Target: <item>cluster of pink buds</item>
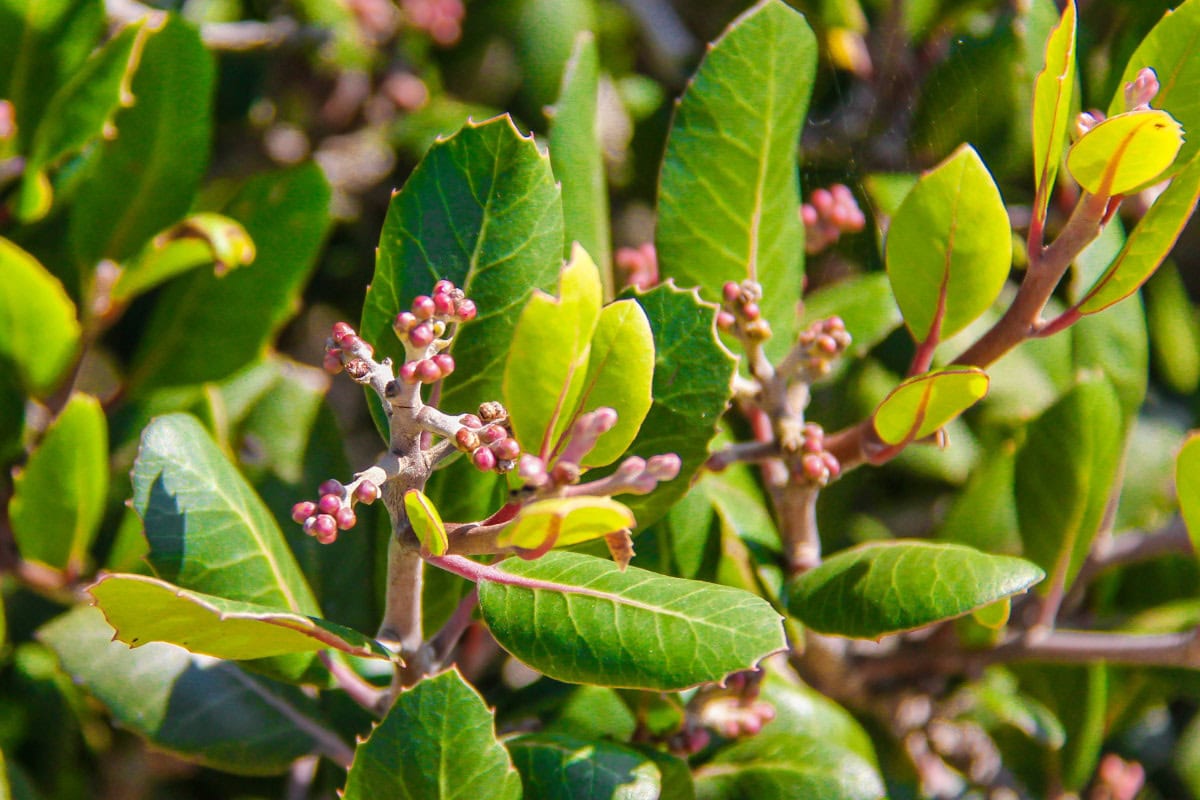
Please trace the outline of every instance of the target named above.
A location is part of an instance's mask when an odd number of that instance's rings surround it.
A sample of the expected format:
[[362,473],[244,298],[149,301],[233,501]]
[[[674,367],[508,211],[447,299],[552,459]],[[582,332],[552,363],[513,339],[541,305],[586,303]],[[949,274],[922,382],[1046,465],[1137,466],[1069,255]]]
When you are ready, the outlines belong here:
[[823,377],[830,372],[832,361],[842,355],[851,343],[852,339],[842,319],[836,315],[813,323],[800,333],[797,343],[798,352],[803,358],[802,365],[812,379]]
[[770,703],[760,699],[759,695],[762,673],[742,671],[728,675],[723,689],[698,695],[698,709],[695,715],[701,724],[727,738],[756,735],[775,717],[775,709]]
[[1156,74],[1152,68],[1146,67],[1141,69],[1133,81],[1125,84],[1124,89],[1125,106],[1127,111],[1149,110],[1151,102],[1157,95],[1161,87]]
[[660,277],[655,247],[653,243],[647,242],[636,247],[622,247],[617,250],[614,261],[616,266],[624,275],[623,285],[643,290],[651,288],[659,283]]
[[406,23],[413,28],[426,31],[436,44],[447,46],[455,44],[460,38],[465,9],[462,0],[401,0],[400,5]]
[[748,280],[739,283],[732,281],[725,283],[722,289],[723,305],[717,316],[717,325],[720,330],[755,341],[763,341],[771,337],[771,330],[768,322],[762,318],[760,304],[762,297],[762,287],[756,282]]
[[800,216],[805,227],[806,239],[805,248],[807,253],[814,254],[834,245],[844,233],[857,233],[864,228],[866,220],[850,189],[843,184],[834,184],[828,189],[817,189],[811,195],[810,202],[801,205]]
[[354,527],[358,520],[352,506],[357,502],[370,504],[380,497],[380,488],[370,480],[360,479],[347,486],[334,479],[330,479],[320,484],[318,501],[302,501],[295,504],[292,510],[292,519],[303,526],[305,533],[316,538],[321,544],[330,544],[337,540],[338,530],[348,530]]
[[440,280],[435,284],[432,295],[419,295],[413,299],[410,310],[398,314],[393,323],[395,333],[405,345],[409,358],[399,369],[398,376],[406,384],[433,383],[451,374],[456,367],[452,356],[441,351],[450,344],[444,337],[450,325],[467,322],[475,318],[477,311],[474,302],[466,298],[463,292],[448,280]]
[[793,472],[796,478],[823,487],[840,475],[841,467],[836,457],[824,448],[824,432],[821,426],[815,423],[806,423],[802,430],[802,443],[797,457],[793,462]]
[[359,337],[351,326],[345,322],[338,322],[333,325],[331,336],[327,339],[323,364],[324,369],[331,374],[337,375],[346,366],[353,374],[362,371],[349,365],[353,362],[372,357],[374,352],[372,346]]
[[513,469],[521,455],[520,446],[513,436],[506,409],[501,403],[493,401],[480,404],[478,415],[464,414],[457,419],[462,426],[455,434],[455,443],[460,450],[470,455],[473,464],[478,470],[505,473]]

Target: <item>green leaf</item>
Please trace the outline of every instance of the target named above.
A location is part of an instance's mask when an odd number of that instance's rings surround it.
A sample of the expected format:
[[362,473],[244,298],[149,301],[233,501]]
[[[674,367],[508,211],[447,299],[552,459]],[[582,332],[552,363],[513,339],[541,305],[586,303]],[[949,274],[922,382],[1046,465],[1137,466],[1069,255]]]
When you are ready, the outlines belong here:
[[560,299],[536,290],[522,311],[512,336],[511,353],[506,362],[503,377],[503,397],[516,437],[524,451],[534,453],[548,463],[560,443],[561,436],[573,419],[586,376],[592,335],[599,317],[602,300],[602,288],[598,271],[590,256],[576,245],[569,263],[562,269]]
[[537,550],[544,547],[564,547],[602,537],[610,533],[634,527],[636,520],[626,505],[607,497],[578,496],[540,500],[523,506],[512,522],[500,535],[497,542],[501,547],[513,546],[529,550]]
[[570,257],[572,242],[577,242],[594,257],[599,266],[606,299],[613,295],[608,193],[600,135],[599,104],[600,79],[595,34],[583,30],[576,37],[573,51],[564,71],[558,101],[546,112],[550,120],[549,149],[552,169],[562,188],[562,200],[565,231],[565,256]]
[[1176,484],[1181,514],[1196,552],[1200,553],[1200,547],[1196,546],[1200,539],[1200,433],[1193,433],[1187,439],[1178,454],[1176,462]]
[[1090,194],[1102,196],[1128,194],[1158,178],[1174,161],[1183,141],[1183,131],[1179,123],[1164,111],[1150,109],[1127,112],[1110,117],[1095,126],[1077,141],[1068,151],[1066,165],[1073,178]]
[[643,527],[656,520],[687,492],[692,478],[708,458],[709,443],[716,434],[716,426],[731,396],[731,383],[736,367],[735,359],[716,337],[714,305],[701,302],[695,291],[682,291],[669,282],[646,293],[625,292],[641,306],[649,321],[654,340],[655,363],[652,394],[653,402],[629,451],[645,458],[664,453],[676,453],[683,462],[679,476],[648,495],[623,498]]
[[[156,305],[134,361],[130,393],[139,394],[158,387],[183,385],[226,378],[260,356],[287,321],[296,313],[303,288],[312,272],[330,226],[330,188],[318,166],[308,163],[287,169],[256,175],[245,182],[219,211],[240,225],[256,250],[253,266],[220,276],[210,271],[194,271],[173,283]],[[235,228],[229,228],[232,251],[247,245]]]
[[74,361],[79,346],[80,330],[74,305],[59,281],[29,254],[7,240],[0,238],[0,272],[4,277],[4,291],[0,293],[0,364],[6,369],[15,369],[20,382],[28,392],[42,398],[52,392]]
[[1110,382],[1101,377],[1080,382],[1028,427],[1025,441],[1017,455],[1015,470],[1015,491],[1017,514],[1026,556],[1050,573],[1063,572],[1068,587],[1091,547],[1109,501],[1123,439],[1123,427],[1119,402]]
[[481,613],[499,643],[519,659],[557,680],[620,687],[671,690],[720,679],[730,672],[751,667],[767,655],[785,646],[778,614],[761,598],[740,590],[663,576],[633,567],[622,571],[606,560],[556,550],[535,561],[504,561],[498,569],[510,576],[503,582],[482,579],[478,585]]
[[1021,554],[1021,547],[1013,493],[1015,448],[1010,440],[993,447],[987,460],[973,468],[967,487],[956,496],[944,517],[936,538],[969,546],[988,552],[1013,555]]
[[754,279],[764,286],[763,314],[775,331],[767,352],[778,356],[792,345],[796,325],[795,305],[803,280],[803,229],[798,216],[797,145],[815,78],[817,48],[815,36],[802,16],[778,0],[763,0],[735,20],[710,48],[676,109],[660,177],[656,242],[661,274],[686,286],[700,286],[708,300],[718,299],[724,282]]
[[873,639],[961,616],[1004,597],[1023,592],[1044,577],[1042,569],[1023,559],[989,554],[961,545],[911,540],[868,543],[836,554],[794,581],[789,601],[789,610],[814,631],[844,636]]
[[186,590],[152,577],[130,574],[106,574],[87,589],[115,631],[115,638],[135,648],[154,642],[165,642],[182,647],[190,652],[224,659],[247,660],[294,653],[313,652],[330,648],[361,657],[389,659],[391,655],[381,645],[353,630],[316,618]]
[[421,682],[399,694],[387,715],[357,749],[344,792],[345,800],[368,800],[385,797],[437,800],[492,798],[499,800],[519,800],[522,796],[521,782],[505,749],[495,738],[493,718],[479,693],[462,679],[456,668]]
[[216,277],[222,277],[232,269],[250,264],[255,258],[255,247],[244,227],[237,221],[216,213],[202,212],[190,216],[154,237],[141,252],[125,265],[111,292],[113,301],[125,303],[153,287],[196,267],[214,265]]
[[103,135],[114,131],[114,116],[119,108],[132,106],[135,100],[131,90],[131,77],[137,70],[145,43],[154,31],[161,29],[167,17],[161,16],[156,20],[146,17],[127,26],[88,59],[51,100],[34,134],[22,184],[19,205],[22,221],[29,222],[41,219],[49,209],[52,198],[44,171],[60,162],[64,157],[77,152]]
[[562,734],[535,734],[516,738],[506,743],[523,781],[526,800],[640,800],[659,797],[661,786],[661,773],[654,761],[638,751],[604,740],[579,738]]
[[762,682],[760,696],[775,708],[775,717],[763,727],[763,734],[784,734],[804,739],[819,740],[827,744],[853,752],[870,765],[877,763],[874,746],[870,737],[859,722],[843,707],[815,689],[803,683],[789,671],[770,670]]
[[1044,219],[1061,160],[1063,148],[1070,120],[1076,68],[1076,32],[1077,12],[1074,0],[1068,0],[1059,22],[1052,32],[1045,48],[1045,67],[1037,76],[1034,92],[1033,125],[1034,174],[1037,197],[1034,211],[1037,218]]
[[108,708],[118,724],[148,739],[154,746],[191,761],[225,771],[253,775],[284,774],[296,758],[314,752],[319,747],[313,733],[319,727],[317,704],[299,690],[250,675],[234,664],[194,655],[172,645],[157,642],[135,649],[112,639],[112,629],[97,608],[79,607],[42,627],[37,636],[57,653],[63,670]]
[[411,526],[422,546],[435,556],[443,556],[448,548],[448,537],[446,529],[437,509],[427,496],[418,489],[409,489],[404,496],[404,506]]
[[1010,271],[1012,235],[1007,212],[994,180],[974,149],[965,145],[918,180],[892,219],[886,242],[887,273],[906,324],[917,342],[940,341],[955,334],[987,310],[997,298]]
[[100,143],[76,192],[69,227],[69,235],[74,255],[86,267],[105,257],[120,261],[136,253],[154,234],[181,218],[187,211],[207,167],[212,133],[211,109],[214,81],[214,62],[195,29],[173,15],[144,45],[140,64],[131,84],[136,104],[119,111],[113,124],[117,135]]
[[[469,122],[456,134],[433,145],[401,190],[392,199],[381,235],[374,277],[366,296],[360,335],[375,346],[377,355],[403,361],[404,349],[390,328],[397,313],[407,309],[416,295],[430,292],[437,279],[450,279],[472,298],[480,311],[476,320],[461,327],[450,350],[458,367],[443,387],[441,407],[473,411],[481,402],[498,399],[516,322],[514,309],[523,307],[534,289],[553,290],[560,272],[563,235],[560,197],[547,157],[540,152],[531,137],[522,136],[507,116],[480,123]],[[384,432],[383,417],[376,416],[377,426]]]
[[1180,271],[1175,264],[1168,262],[1157,270],[1146,284],[1144,294],[1148,331],[1151,343],[1151,354],[1156,373],[1166,386],[1178,394],[1189,395],[1200,388],[1200,322],[1193,307]]
[[745,797],[760,800],[878,800],[886,795],[885,786],[874,765],[856,753],[823,740],[819,735],[814,737],[764,733],[736,743],[719,751],[715,757],[695,770],[697,800],[738,800]]
[[1196,157],[1173,179],[1168,187],[1157,199],[1127,238],[1120,252],[1096,283],[1078,304],[1079,313],[1091,314],[1105,309],[1134,293],[1155,272],[1174,246],[1200,200],[1200,157]]
[[1180,122],[1189,134],[1179,153],[1179,164],[1191,162],[1200,148],[1200,138],[1193,133],[1200,130],[1200,60],[1200,2],[1190,0],[1167,12],[1142,41],[1128,61],[1107,112],[1111,117],[1125,110],[1124,85],[1134,80],[1141,68],[1150,67],[1156,71],[1161,89],[1153,101],[1153,105],[1164,110]]
[[873,425],[881,440],[890,445],[901,445],[930,436],[956,418],[986,395],[989,382],[987,374],[975,367],[951,367],[916,376],[901,383],[880,404],[873,414]]
[[99,402],[89,395],[74,394],[49,429],[15,480],[9,512],[13,533],[22,557],[74,575],[80,574],[86,565],[88,550],[103,517],[108,486],[108,442],[106,418]]

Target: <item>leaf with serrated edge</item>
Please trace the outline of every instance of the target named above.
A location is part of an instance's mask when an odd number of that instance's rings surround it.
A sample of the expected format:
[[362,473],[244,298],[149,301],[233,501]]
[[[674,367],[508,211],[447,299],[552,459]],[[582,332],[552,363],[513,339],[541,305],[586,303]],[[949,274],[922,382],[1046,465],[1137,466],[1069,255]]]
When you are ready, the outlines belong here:
[[732,671],[751,668],[766,656],[786,646],[779,616],[761,597],[736,589],[663,576],[633,567],[622,571],[607,560],[554,550],[536,561],[507,560],[497,569],[506,574],[504,580],[481,579],[478,583],[480,609],[497,642],[522,661],[556,680],[616,687],[666,690],[679,689],[722,678]]
[[250,675],[233,663],[194,655],[170,644],[156,643],[135,649],[112,639],[112,629],[97,608],[78,607],[42,627],[36,635],[56,653],[65,672],[108,708],[116,722],[176,756],[224,771],[253,775],[285,774],[296,758],[318,750],[316,731],[322,731],[317,704],[298,689]]
[[[553,291],[562,265],[563,227],[560,195],[547,156],[540,152],[532,138],[522,135],[508,116],[477,123],[470,121],[457,133],[434,144],[391,202],[380,238],[375,272],[365,299],[360,335],[375,346],[377,356],[403,361],[404,349],[390,329],[397,313],[408,309],[415,295],[429,293],[437,279],[450,279],[476,303],[480,316],[459,329],[450,350],[458,369],[444,381],[441,408],[473,411],[482,402],[500,399],[504,363],[512,349],[511,343],[517,315],[534,289]],[[380,431],[386,431],[386,423],[378,413],[374,418]]]
[[982,370],[972,367],[957,367],[938,370],[908,379],[891,392],[879,405],[873,415],[873,425],[881,440],[890,445],[897,445],[921,439],[934,433],[960,415],[986,395],[989,382],[988,376]]
[[1106,309],[1134,293],[1155,271],[1170,252],[1193,213],[1200,198],[1200,155],[1178,173],[1128,236],[1120,252],[1097,282],[1078,304],[1078,311],[1083,314],[1091,314]]
[[421,544],[435,556],[444,555],[448,547],[448,537],[446,529],[437,509],[427,496],[418,489],[409,489],[404,496],[405,509],[411,526]]
[[87,589],[116,632],[115,638],[135,648],[154,642],[166,642],[177,645],[191,652],[225,659],[244,660],[333,648],[360,657],[389,658],[390,654],[378,643],[353,630],[316,618],[185,590],[156,578],[130,574],[107,574]]
[[1034,563],[1014,557],[989,554],[966,546],[911,540],[868,543],[839,553],[797,578],[792,587],[788,609],[810,628],[819,632],[856,638],[877,638],[961,616],[1006,596],[1026,591],[1046,574]]
[[949,338],[983,314],[998,297],[1011,268],[1011,229],[1007,212],[995,181],[974,149],[964,144],[953,155],[922,176],[905,198],[889,226],[886,245],[886,268],[897,301],[907,326],[917,342],[938,341]]
[[794,342],[795,306],[803,279],[803,229],[798,216],[797,141],[806,114],[816,70],[817,42],[804,17],[778,0],[763,0],[736,19],[710,48],[679,103],[669,136],[660,179],[656,244],[661,274],[687,286],[700,286],[706,299],[718,299],[724,282],[752,279],[764,285],[763,313],[776,334],[767,343],[768,353],[780,356]]
[[1034,94],[1033,119],[1034,174],[1037,196],[1034,213],[1040,218],[1044,217],[1058,171],[1070,117],[1072,96],[1074,89],[1076,65],[1076,31],[1077,13],[1075,0],[1068,0],[1060,19],[1046,44],[1045,53],[1045,66],[1036,78]]
[[541,733],[508,740],[506,744],[521,775],[527,797],[535,797],[541,800],[637,800],[661,796],[661,774],[655,762],[644,754],[616,743],[597,739],[586,739],[561,733]]
[[513,546],[531,550],[545,546],[564,547],[602,537],[610,533],[633,527],[636,523],[633,514],[624,504],[607,497],[580,496],[567,498],[553,498],[542,500],[523,506],[511,524],[502,531],[496,543],[502,547]]
[[32,256],[8,240],[0,238],[0,272],[4,277],[5,291],[0,293],[0,363],[6,370],[15,367],[16,374],[27,391],[38,397],[45,396],[53,390],[74,359],[79,346],[80,328],[74,305],[59,281]]
[[1175,480],[1181,514],[1196,553],[1200,553],[1200,547],[1195,546],[1200,542],[1200,433],[1192,433],[1179,451],[1176,461]]
[[103,517],[108,486],[108,447],[107,422],[99,401],[89,395],[75,394],[69,401],[30,456],[22,471],[16,475],[9,510],[13,534],[22,558],[77,575],[83,571],[88,550]]
[[454,668],[401,691],[384,719],[374,729],[368,739],[357,747],[344,792],[344,800],[373,800],[384,797],[409,798],[413,800],[477,800],[521,800],[522,783],[504,747],[495,738],[494,719],[478,692],[466,682]]
[[1073,178],[1089,193],[1103,196],[1127,194],[1151,182],[1172,164],[1183,143],[1183,132],[1180,124],[1164,111],[1149,109],[1128,112],[1111,117],[1099,123],[1078,140],[1068,151],[1066,165]]

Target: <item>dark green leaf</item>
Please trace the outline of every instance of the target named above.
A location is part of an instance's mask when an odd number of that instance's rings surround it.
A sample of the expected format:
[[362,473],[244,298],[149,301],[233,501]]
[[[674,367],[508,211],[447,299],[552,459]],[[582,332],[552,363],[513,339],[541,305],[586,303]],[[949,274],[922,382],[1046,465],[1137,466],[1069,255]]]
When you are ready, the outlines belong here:
[[659,797],[662,775],[654,761],[638,751],[599,739],[585,739],[559,734],[538,734],[516,738],[506,743],[524,784],[526,800],[640,800]]
[[136,648],[155,642],[165,642],[182,647],[193,653],[234,660],[256,659],[293,653],[312,652],[330,648],[361,657],[390,658],[389,652],[376,642],[353,630],[316,618],[185,590],[157,578],[126,574],[106,574],[87,589],[116,633],[114,638]]
[[512,581],[480,580],[478,587],[482,615],[501,645],[533,668],[559,680],[629,688],[676,689],[718,679],[735,670],[750,668],[767,655],[785,646],[779,617],[765,601],[749,593],[725,587],[667,577],[632,567],[622,571],[606,560],[556,550],[535,561],[505,561],[500,568]]
[[1131,420],[1141,406],[1147,392],[1149,352],[1145,317],[1140,296],[1136,293],[1101,313],[1086,316],[1071,327],[1070,332],[1074,365],[1077,370],[1093,370],[1105,374],[1116,389],[1124,419]]
[[661,274],[687,286],[700,286],[708,300],[718,299],[724,282],[754,279],[764,286],[763,313],[775,332],[768,351],[779,355],[791,346],[796,323],[795,307],[803,277],[803,230],[798,216],[797,145],[812,89],[816,64],[816,39],[803,17],[779,0],[763,0],[733,22],[712,46],[677,107],[660,178],[656,242]]
[[883,782],[874,765],[853,751],[829,743],[820,736],[803,736],[762,733],[719,751],[715,757],[695,771],[697,800],[739,800],[744,797],[759,800],[878,800],[886,795]]
[[476,690],[466,683],[455,669],[423,681],[401,693],[384,719],[358,748],[346,782],[345,800],[372,800],[388,796],[408,800],[437,800],[491,798],[498,800],[518,800],[522,797],[521,782],[503,746],[495,738],[493,716]]
[[19,381],[28,392],[39,397],[47,395],[55,388],[75,359],[81,330],[74,305],[60,283],[32,256],[5,239],[0,239],[0,272],[4,277],[4,291],[0,293],[0,368],[7,370],[15,369]]
[[318,728],[316,704],[299,690],[247,674],[234,664],[191,654],[175,646],[157,642],[134,650],[112,638],[112,630],[98,609],[80,607],[40,629],[38,636],[56,652],[65,671],[107,707],[117,722],[159,747],[186,759],[226,771],[255,775],[285,773],[295,759],[319,748],[313,733]]
[[146,43],[131,87],[136,103],[118,113],[114,122],[117,136],[102,141],[86,167],[87,172],[76,192],[70,223],[70,238],[75,256],[86,267],[105,257],[120,261],[136,253],[154,234],[181,218],[190,206],[208,163],[212,132],[211,111],[215,64],[195,29],[173,15]]
[[390,328],[397,313],[408,308],[415,295],[430,292],[437,279],[450,279],[472,298],[480,311],[476,320],[460,328],[451,350],[458,368],[444,384],[441,407],[473,412],[480,403],[500,398],[504,363],[509,353],[517,314],[535,288],[552,292],[561,269],[563,240],[561,201],[548,161],[530,138],[521,135],[507,116],[481,123],[468,122],[458,133],[433,145],[399,193],[394,195],[382,230],[375,272],[365,302],[360,335],[375,346],[376,354],[403,361],[404,349]]
[[985,462],[975,468],[964,491],[955,498],[938,530],[937,538],[969,546],[991,553],[1020,555],[1021,549],[1013,490],[1015,455],[1015,447],[1010,440],[994,448]]
[[839,553],[794,581],[789,600],[789,610],[808,626],[819,632],[859,638],[877,638],[959,616],[1004,597],[1023,592],[1044,577],[1043,571],[1030,562],[1007,556],[992,555],[960,545],[910,540],[869,543]]
[[9,509],[13,533],[22,557],[74,575],[80,574],[86,565],[88,549],[98,529],[104,512],[108,482],[108,442],[106,418],[99,402],[89,395],[75,394],[68,402],[14,481],[14,491]]
[[877,761],[871,738],[855,718],[839,704],[795,678],[790,672],[771,671],[767,673],[762,685],[760,696],[775,708],[775,716],[763,729],[763,734],[782,734],[823,741],[830,745],[843,748],[860,756],[868,764],[875,765]]
[[210,271],[197,271],[174,283],[157,304],[134,364],[131,392],[225,378],[259,357],[287,320],[294,316],[301,292],[310,275],[330,224],[330,189],[319,168],[310,163],[285,170],[261,174],[249,179],[220,211],[242,225],[257,249],[253,265],[220,277]]
[[1151,355],[1156,374],[1172,391],[1185,395],[1193,394],[1200,385],[1200,321],[1197,317],[1178,267],[1174,263],[1168,262],[1159,268],[1145,285],[1144,300],[1151,347]]
[[1111,384],[1102,377],[1080,383],[1029,425],[1024,443],[1018,453],[1015,468],[1015,498],[1025,555],[1050,574],[1061,572],[1069,586],[1091,546],[1109,501],[1123,439],[1123,428],[1119,403]]

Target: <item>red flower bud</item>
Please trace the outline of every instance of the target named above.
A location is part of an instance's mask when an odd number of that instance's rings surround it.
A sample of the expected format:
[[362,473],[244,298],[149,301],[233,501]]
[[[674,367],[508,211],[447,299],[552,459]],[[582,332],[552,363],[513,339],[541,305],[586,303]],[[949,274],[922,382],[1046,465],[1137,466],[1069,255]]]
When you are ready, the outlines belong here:
[[416,361],[415,374],[418,380],[423,383],[432,383],[438,380],[442,377],[442,373],[435,361],[431,359],[423,359],[417,362]]
[[480,447],[473,452],[472,457],[472,461],[477,468],[483,471],[490,471],[495,468],[497,459],[491,450],[486,447]]
[[435,283],[433,290],[434,297],[450,293],[455,289],[454,283],[448,280],[443,279]]
[[502,426],[496,425],[490,425],[480,430],[480,437],[483,442],[490,445],[500,441],[507,436],[507,432]]
[[328,479],[320,484],[318,491],[319,495],[333,494],[340,497],[344,490],[343,485],[335,479]]
[[724,284],[722,288],[722,295],[726,303],[733,304],[738,301],[741,291],[739,286],[736,282],[730,281]]
[[422,323],[411,329],[408,333],[408,337],[411,344],[416,347],[421,348],[427,347],[432,342],[435,337],[430,325]]
[[482,421],[475,415],[469,413],[461,415],[458,419],[459,423],[464,426],[470,428],[481,428],[483,425]]
[[354,527],[357,520],[354,511],[348,507],[343,507],[336,512],[335,519],[337,526],[340,530],[348,530]]
[[336,538],[337,528],[337,523],[334,517],[325,514],[321,514],[316,517],[313,527],[313,533],[323,544]]
[[434,294],[432,300],[436,314],[448,316],[454,312],[454,302],[452,297],[446,293]]
[[428,320],[436,313],[436,307],[432,298],[426,295],[418,295],[413,301],[411,306],[412,312],[419,320]]
[[401,380],[407,384],[415,384],[418,380],[416,376],[416,365],[420,362],[413,361],[404,363],[401,367],[398,374]]
[[317,509],[316,504],[311,501],[302,501],[294,504],[291,515],[293,521],[299,524],[303,524],[307,519],[315,514]]
[[398,314],[395,319],[393,328],[399,333],[408,333],[417,325],[418,321],[412,313],[406,311]]
[[342,500],[340,496],[331,493],[322,495],[319,500],[318,507],[323,514],[334,515],[342,506]]
[[455,362],[452,356],[447,353],[439,353],[432,358],[440,371],[441,377],[445,377],[453,373],[455,366]]
[[324,357],[322,368],[328,373],[332,375],[336,375],[342,371],[343,367],[339,353],[341,351],[327,351]]
[[347,322],[339,321],[332,326],[332,336],[334,340],[339,342],[348,337],[356,335],[354,330]]
[[463,322],[468,322],[474,319],[477,314],[477,309],[475,303],[469,299],[465,299],[458,303],[455,310],[455,314],[458,319]]
[[479,436],[474,431],[467,428],[460,428],[455,435],[455,440],[458,448],[466,452],[471,452],[480,447],[480,443]]
[[518,458],[521,452],[520,446],[515,439],[508,437],[496,442],[492,447],[493,453],[501,460],[512,461]]
[[357,501],[369,505],[379,498],[381,492],[379,487],[371,481],[364,480],[357,485],[354,492],[354,496]]

